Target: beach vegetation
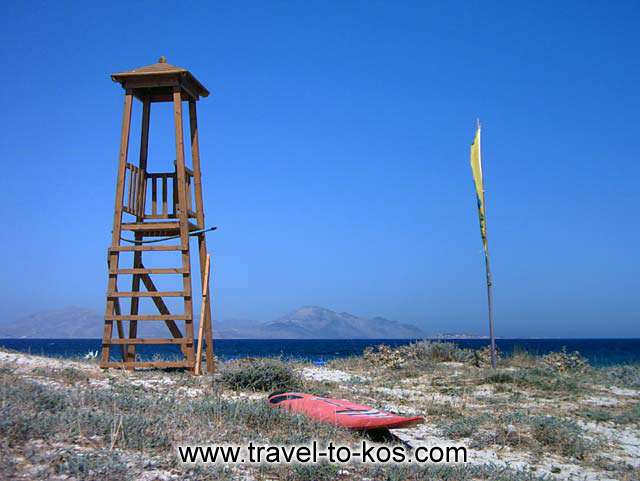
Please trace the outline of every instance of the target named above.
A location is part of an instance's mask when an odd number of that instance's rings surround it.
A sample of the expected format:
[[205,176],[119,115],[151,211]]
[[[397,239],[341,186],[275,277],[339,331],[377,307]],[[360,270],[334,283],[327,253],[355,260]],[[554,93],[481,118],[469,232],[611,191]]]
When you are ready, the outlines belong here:
[[[0,478],[12,479],[25,464],[32,466],[31,480],[58,477],[119,480],[139,478],[147,470],[173,474],[179,479],[207,480],[260,479],[299,481],[338,479],[348,481],[368,478],[374,481],[445,479],[450,481],[537,480],[562,468],[563,463],[587,466],[613,479],[633,480],[628,462],[617,454],[626,449],[609,432],[634,432],[639,424],[640,410],[633,382],[638,372],[632,365],[562,372],[523,356],[515,363],[507,357],[498,371],[478,367],[472,362],[433,360],[457,358],[447,347],[412,346],[412,355],[403,367],[374,366],[366,359],[323,367],[276,359],[244,359],[221,364],[215,376],[195,377],[181,371],[99,371],[93,363],[70,362],[25,356],[29,363],[0,362],[0,448]],[[416,444],[435,436],[445,443],[454,441],[475,449],[499,451],[507,446],[511,457],[531,464],[532,470],[517,470],[488,465],[432,466],[268,466],[219,470],[209,466],[184,466],[171,454],[176,444],[246,443],[248,439],[261,444],[306,444],[313,440],[358,446],[363,436],[269,406],[265,397],[272,390],[298,390],[355,401],[381,409],[426,416],[426,425],[416,428]],[[555,466],[545,460],[553,453]]]
[[596,381],[604,384],[608,384],[624,388],[640,388],[640,364],[633,365],[622,365],[612,366],[604,368],[594,369],[594,376]]
[[584,379],[580,376],[563,373],[544,367],[535,367],[529,369],[523,368],[512,371],[500,371],[488,373],[481,381],[482,383],[493,384],[512,384],[516,387],[525,388],[529,388],[542,391],[567,393],[568,392],[577,392],[584,383]]
[[456,362],[460,363],[471,362],[475,360],[474,350],[459,348],[455,343],[449,342],[439,342],[424,340],[393,348],[385,345],[381,345],[374,347],[367,347],[364,351],[362,358],[371,365],[378,367],[394,369],[407,368],[417,368],[429,366],[435,363],[452,362]]
[[640,403],[635,402],[621,407],[598,407],[581,410],[578,414],[582,417],[590,421],[597,422],[608,422],[621,425],[640,425]]
[[291,391],[299,390],[302,386],[302,379],[298,373],[289,365],[280,360],[274,359],[247,359],[243,360],[230,362],[224,365],[221,370],[220,380],[224,386],[236,390],[267,391],[274,391],[278,390]]
[[595,447],[594,443],[584,437],[582,430],[575,421],[551,416],[534,416],[529,421],[533,438],[546,448],[571,458],[584,459],[589,452]]
[[421,466],[406,465],[399,465],[374,468],[370,470],[369,478],[378,481],[432,481],[436,480],[457,481],[476,481],[480,480],[495,481],[543,481],[548,478],[538,475],[534,472],[527,470],[516,469],[506,466],[498,466],[490,464],[482,465],[439,465],[433,464]]
[[549,353],[542,357],[541,362],[547,368],[556,372],[565,373],[578,373],[587,371],[590,367],[588,362],[580,353],[576,351],[572,353],[567,352],[564,346],[561,351]]

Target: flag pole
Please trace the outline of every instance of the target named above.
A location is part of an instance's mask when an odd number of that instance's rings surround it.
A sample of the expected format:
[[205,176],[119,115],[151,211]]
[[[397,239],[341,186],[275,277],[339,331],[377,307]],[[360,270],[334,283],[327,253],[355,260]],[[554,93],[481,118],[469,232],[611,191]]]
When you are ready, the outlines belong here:
[[484,182],[482,170],[481,151],[481,127],[479,119],[476,120],[476,137],[472,146],[471,164],[477,193],[481,233],[485,257],[485,262],[487,293],[490,343],[491,368],[496,370],[497,364],[496,345],[495,340],[493,311],[493,287],[492,276],[490,266],[490,259],[487,236],[487,232],[486,209],[484,195]]
[[493,310],[493,288],[492,277],[490,267],[490,260],[488,246],[485,252],[485,261],[486,275],[487,291],[488,311],[489,325],[490,343],[491,365],[492,369],[496,369],[497,365],[497,361],[495,339],[494,329]]

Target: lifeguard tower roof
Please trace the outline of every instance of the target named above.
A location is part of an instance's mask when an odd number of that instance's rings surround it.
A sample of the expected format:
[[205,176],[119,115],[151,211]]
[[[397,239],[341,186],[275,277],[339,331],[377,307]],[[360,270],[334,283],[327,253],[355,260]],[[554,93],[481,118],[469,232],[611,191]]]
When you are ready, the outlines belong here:
[[161,57],[157,63],[141,67],[128,71],[111,74],[112,80],[121,84],[125,90],[130,89],[138,99],[149,98],[152,102],[165,101],[172,101],[172,88],[176,86],[180,87],[185,100],[197,100],[201,97],[207,97],[210,93],[195,76],[185,68],[168,64],[165,57]]

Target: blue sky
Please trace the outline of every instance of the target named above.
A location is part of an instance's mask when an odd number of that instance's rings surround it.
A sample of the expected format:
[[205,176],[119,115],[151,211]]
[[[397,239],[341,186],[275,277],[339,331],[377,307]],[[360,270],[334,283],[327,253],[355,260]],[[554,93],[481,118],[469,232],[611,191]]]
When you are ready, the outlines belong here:
[[[74,304],[103,311],[123,92],[108,74],[155,62],[161,54],[171,63],[189,68],[213,93],[199,104],[206,216],[219,230],[208,237],[214,260],[215,318],[269,320],[301,305],[314,304],[365,316],[379,315],[420,325],[428,332],[453,331],[487,332],[483,260],[468,157],[476,116],[482,120],[489,231],[495,283],[496,331],[504,336],[640,336],[639,227],[640,133],[640,4],[632,1],[604,2],[189,2],[150,2],[4,2],[0,8],[0,58],[3,74],[0,149],[3,164],[0,244],[3,254],[1,281],[3,316],[9,320],[34,311]],[[152,112],[150,165],[171,165],[174,150],[169,107],[161,106]],[[137,128],[133,131],[131,155],[135,155]],[[134,122],[139,122],[140,106],[135,105]]]

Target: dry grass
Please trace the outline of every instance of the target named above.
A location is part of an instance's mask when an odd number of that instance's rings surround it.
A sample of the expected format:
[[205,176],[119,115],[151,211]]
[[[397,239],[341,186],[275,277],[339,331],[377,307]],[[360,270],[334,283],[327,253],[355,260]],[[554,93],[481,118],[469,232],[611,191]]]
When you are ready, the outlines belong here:
[[302,388],[303,381],[300,375],[289,365],[278,359],[244,359],[224,364],[221,370],[220,380],[225,387],[236,390],[263,391],[273,391],[280,390],[295,391]]
[[[179,465],[172,450],[177,443],[240,443],[249,441],[295,444],[316,440],[358,444],[359,435],[272,409],[265,403],[266,393],[274,389],[298,389],[351,399],[370,405],[426,415],[428,434],[446,441],[462,441],[472,449],[499,451],[525,460],[541,470],[549,457],[616,479],[631,480],[634,472],[627,458],[621,458],[614,445],[580,423],[593,421],[607,429],[639,429],[640,407],[634,396],[614,395],[612,388],[631,389],[639,387],[639,370],[631,366],[561,373],[545,367],[540,359],[523,352],[501,360],[502,368],[496,371],[480,367],[450,346],[413,345],[404,351],[410,359],[402,366],[372,365],[371,360],[361,358],[333,361],[329,368],[345,370],[344,381],[311,381],[301,376],[301,365],[274,360],[240,360],[222,366],[219,376],[195,378],[180,372],[143,371],[134,373],[119,371],[101,372],[91,364],[57,365],[29,368],[6,364],[0,367],[0,479],[13,479],[26,472],[22,479],[42,479],[63,474],[75,479],[134,479],[149,471],[175,474],[179,480],[238,479],[249,474],[255,478],[292,481],[359,480],[366,476],[373,481],[446,479],[450,481],[491,480],[513,481],[542,479],[544,472],[519,471],[497,465],[364,467],[354,466],[339,474],[336,466],[263,467],[241,472]],[[580,405],[587,398],[614,400],[610,405]]]

